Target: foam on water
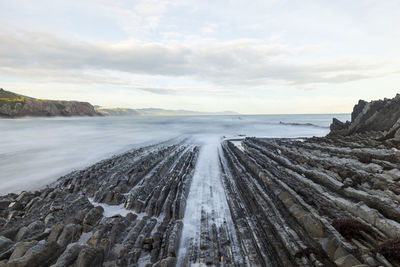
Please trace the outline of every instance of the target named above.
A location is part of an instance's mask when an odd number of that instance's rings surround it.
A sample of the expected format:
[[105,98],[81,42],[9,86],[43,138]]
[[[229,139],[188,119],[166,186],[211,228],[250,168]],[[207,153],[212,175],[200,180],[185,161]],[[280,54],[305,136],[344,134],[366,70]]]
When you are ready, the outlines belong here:
[[95,202],[92,198],[88,198],[88,199],[92,205],[96,206],[100,206],[104,209],[103,216],[106,217],[111,217],[117,215],[126,216],[130,213],[136,214],[138,217],[138,219],[140,219],[147,214],[143,213],[136,213],[132,210],[129,210],[124,207],[124,204],[116,205],[110,205],[103,203]]
[[233,230],[233,224],[221,177],[221,172],[219,160],[220,138],[216,135],[204,135],[196,137],[200,142],[201,147],[197,161],[193,178],[188,197],[183,222],[183,227],[178,258],[178,262],[177,266],[182,266],[186,253],[187,244],[192,240],[195,246],[199,247],[199,243],[201,222],[201,214],[203,210],[211,220],[210,224],[215,223],[218,228],[226,223],[231,235],[233,242],[232,246],[238,246],[235,242],[237,239]]

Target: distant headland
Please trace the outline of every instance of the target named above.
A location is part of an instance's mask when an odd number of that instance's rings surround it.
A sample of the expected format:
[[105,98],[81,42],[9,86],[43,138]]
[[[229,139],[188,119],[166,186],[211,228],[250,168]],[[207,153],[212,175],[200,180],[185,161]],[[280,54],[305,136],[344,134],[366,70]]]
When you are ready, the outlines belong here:
[[72,101],[54,100],[38,99],[14,93],[0,88],[0,117],[7,118],[16,118],[28,116],[31,117],[45,117],[62,116],[66,117],[73,116],[102,116],[90,103],[86,102]]
[[94,105],[94,106],[87,102],[74,101],[56,100],[38,99],[31,97],[22,95],[12,92],[0,88],[0,118],[41,117],[47,117],[62,116],[66,117],[75,116],[187,116],[210,115],[240,115],[240,113],[231,111],[213,112],[203,112],[187,110],[171,110],[156,108],[144,108],[138,109],[105,107]]

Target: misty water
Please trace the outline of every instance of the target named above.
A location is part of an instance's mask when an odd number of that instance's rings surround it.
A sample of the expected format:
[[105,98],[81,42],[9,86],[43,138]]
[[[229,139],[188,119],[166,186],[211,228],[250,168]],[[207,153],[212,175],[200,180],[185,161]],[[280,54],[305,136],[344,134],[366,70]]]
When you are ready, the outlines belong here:
[[210,144],[222,137],[247,136],[280,137],[300,137],[323,136],[329,132],[329,126],[334,116],[343,121],[350,119],[349,114],[333,115],[255,115],[179,117],[89,117],[67,118],[40,118],[0,119],[0,194],[25,190],[39,189],[56,180],[61,176],[71,171],[83,168],[100,160],[136,147],[157,143],[177,137],[189,137],[195,142]]

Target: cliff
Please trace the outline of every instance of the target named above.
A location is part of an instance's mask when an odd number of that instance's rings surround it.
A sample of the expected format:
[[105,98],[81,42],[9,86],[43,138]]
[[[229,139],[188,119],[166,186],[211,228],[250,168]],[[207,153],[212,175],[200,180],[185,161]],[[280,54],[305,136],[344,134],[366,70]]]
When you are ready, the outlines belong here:
[[10,118],[14,118],[27,116],[38,117],[61,116],[101,116],[101,114],[95,110],[91,104],[86,102],[70,101],[46,100],[33,98],[6,91],[0,88],[0,117]]
[[384,140],[394,139],[400,141],[400,94],[397,94],[394,98],[379,100],[368,102],[361,100],[354,107],[351,116],[351,122],[344,123],[334,118],[331,127],[330,136],[340,135],[344,136],[348,136],[356,134],[365,134],[367,133],[372,134],[379,139]]

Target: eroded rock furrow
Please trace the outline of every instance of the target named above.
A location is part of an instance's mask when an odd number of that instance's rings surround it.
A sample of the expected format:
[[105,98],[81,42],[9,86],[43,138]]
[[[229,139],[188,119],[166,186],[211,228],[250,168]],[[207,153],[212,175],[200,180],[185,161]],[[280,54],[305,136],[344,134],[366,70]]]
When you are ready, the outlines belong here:
[[362,134],[342,138],[332,137],[303,139],[251,138],[221,141],[213,136],[198,143],[186,140],[173,140],[156,145],[139,148],[97,163],[84,170],[70,173],[48,187],[38,191],[0,196],[0,266],[219,266],[400,266],[400,153],[385,141],[373,140],[369,142]]
[[233,223],[228,204],[222,179],[222,173],[218,155],[218,151],[220,146],[218,138],[213,138],[200,148],[200,152],[194,175],[192,185],[188,197],[188,201],[185,214],[177,266],[189,266],[193,264],[220,266],[242,266],[246,264],[245,255],[241,249]]
[[[400,250],[399,231],[399,194],[397,188],[399,184],[399,165],[395,165],[400,156],[396,149],[390,149],[382,145],[376,147],[376,140],[369,145],[365,140],[355,147],[353,143],[357,136],[340,141],[336,146],[336,139],[328,138],[312,138],[304,140],[288,139],[265,139],[247,138],[240,143],[226,141],[223,146],[227,163],[226,167],[229,179],[225,178],[228,198],[235,224],[239,233],[243,223],[239,215],[247,216],[253,210],[252,219],[260,220],[260,214],[266,213],[265,219],[269,222],[269,231],[275,231],[276,237],[272,238],[265,236],[261,238],[268,241],[274,240],[281,245],[269,248],[275,250],[272,257],[278,261],[268,265],[275,266],[286,264],[312,266],[352,266],[364,264],[368,266],[399,266],[398,254]],[[254,241],[252,243],[247,240],[246,248],[262,247],[262,243]],[[245,227],[256,235],[263,226]],[[263,258],[262,249],[256,249],[255,258]],[[296,233],[298,238],[294,235],[285,234],[288,228]],[[275,214],[268,215],[267,211],[273,207]],[[279,217],[284,218],[283,222],[276,222]],[[279,253],[279,248],[284,248],[283,252]],[[257,210],[258,205],[263,208]]]

